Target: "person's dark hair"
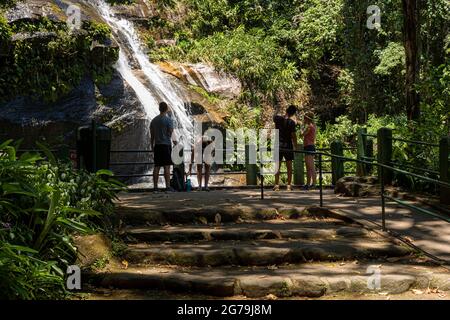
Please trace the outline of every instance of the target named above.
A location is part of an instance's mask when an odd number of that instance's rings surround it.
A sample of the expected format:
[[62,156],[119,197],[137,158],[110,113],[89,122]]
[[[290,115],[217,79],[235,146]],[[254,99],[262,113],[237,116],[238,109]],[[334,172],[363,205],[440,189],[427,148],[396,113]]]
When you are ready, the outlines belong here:
[[287,108],[286,113],[290,116],[292,116],[296,114],[297,112],[297,107],[295,105],[291,105]]
[[168,106],[166,102],[160,102],[159,105],[159,111],[162,113],[167,111],[168,110]]

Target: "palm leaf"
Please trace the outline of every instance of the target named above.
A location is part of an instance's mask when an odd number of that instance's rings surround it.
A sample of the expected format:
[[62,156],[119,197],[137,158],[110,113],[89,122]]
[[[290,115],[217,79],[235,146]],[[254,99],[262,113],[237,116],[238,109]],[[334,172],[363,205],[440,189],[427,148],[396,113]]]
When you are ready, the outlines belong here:
[[42,151],[46,156],[48,160],[52,165],[56,165],[57,163],[55,156],[53,154],[48,147],[43,144],[39,142],[36,142],[36,144]]

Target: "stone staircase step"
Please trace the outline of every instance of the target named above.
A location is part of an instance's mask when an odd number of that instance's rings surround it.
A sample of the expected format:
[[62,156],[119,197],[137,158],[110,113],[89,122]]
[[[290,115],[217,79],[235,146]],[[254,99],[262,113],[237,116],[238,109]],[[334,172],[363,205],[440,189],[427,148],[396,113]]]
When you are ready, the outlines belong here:
[[[279,297],[318,297],[337,294],[362,294],[366,293],[399,294],[414,289],[424,290],[435,289],[442,292],[450,291],[450,273],[442,268],[417,266],[407,264],[385,265],[373,260],[372,264],[340,263],[315,263],[291,266],[274,270],[260,267],[247,268],[195,268],[191,269],[155,267],[144,268],[112,269],[105,272],[84,274],[83,280],[99,288],[136,289],[156,289],[195,294],[200,294],[219,297],[246,296],[252,298],[261,298],[270,294]],[[369,277],[374,274],[374,268],[380,268],[380,287],[375,284],[369,287]]]
[[337,222],[354,223],[351,219],[325,208],[315,207],[300,208],[296,207],[284,208],[266,207],[262,208],[244,207],[234,205],[190,207],[186,208],[155,209],[151,207],[141,206],[119,205],[116,211],[118,218],[126,224],[141,226],[147,224],[163,225],[170,224],[215,223],[219,217],[220,221],[224,223],[250,221],[254,220],[261,221],[280,219],[280,217],[292,219],[307,218],[313,218],[325,220],[332,222]]
[[184,244],[161,243],[129,245],[124,257],[132,263],[151,264],[165,264],[191,266],[251,265],[277,265],[285,263],[300,263],[314,261],[328,261],[349,260],[357,258],[386,257],[398,257],[405,256],[414,252],[411,248],[385,240],[369,239],[361,240],[356,238],[352,239],[323,241],[303,240],[269,240],[245,241],[213,242],[183,243]]
[[123,235],[125,239],[131,239],[136,242],[170,241],[173,242],[207,241],[212,240],[220,241],[231,240],[239,240],[243,241],[247,240],[270,239],[326,239],[330,240],[339,237],[351,238],[356,237],[366,237],[370,234],[366,229],[356,226],[337,225],[320,221],[283,221],[277,222],[255,223],[228,224],[216,225],[169,226],[161,227],[130,228],[125,231]]

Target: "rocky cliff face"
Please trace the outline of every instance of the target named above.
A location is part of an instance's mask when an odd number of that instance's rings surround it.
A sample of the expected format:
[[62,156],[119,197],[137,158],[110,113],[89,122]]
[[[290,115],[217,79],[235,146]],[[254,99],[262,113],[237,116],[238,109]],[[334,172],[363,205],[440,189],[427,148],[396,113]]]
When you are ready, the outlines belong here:
[[[0,138],[24,138],[24,147],[31,147],[37,138],[44,138],[51,143],[65,143],[74,148],[76,139],[76,128],[94,119],[98,121],[112,123],[117,142],[120,143],[121,137],[128,126],[144,118],[143,111],[134,93],[115,71],[109,84],[97,85],[90,75],[84,76],[78,85],[73,88],[70,92],[54,102],[50,102],[31,96],[18,96],[0,105]],[[19,2],[4,14],[11,25],[25,22],[29,24],[35,23],[44,17],[56,22],[66,23],[67,16],[66,11],[71,4],[81,5],[82,19],[101,22],[101,18],[88,6],[82,1],[63,1],[29,0]],[[51,32],[16,33],[12,38],[13,43],[19,40],[34,48],[39,52],[39,46],[46,47],[51,40],[57,36]],[[91,48],[93,63],[115,64],[116,56],[108,56],[109,49],[117,46],[111,40],[109,43],[93,44]],[[42,63],[45,63],[45,57],[42,57]]]
[[[90,75],[85,75],[77,86],[56,101],[50,102],[30,96],[18,96],[0,104],[0,139],[11,138],[24,138],[24,147],[31,147],[37,138],[45,138],[51,143],[66,143],[73,148],[76,142],[76,128],[91,122],[92,118],[113,128],[113,149],[135,149],[148,147],[149,141],[143,141],[142,131],[149,125],[143,107],[135,93],[118,72],[114,71],[109,82],[99,85]],[[160,68],[172,77],[172,81],[185,92],[187,107],[192,114],[204,121],[214,124],[222,124],[224,114],[220,112],[217,103],[213,102],[192,87],[202,88],[205,92],[227,99],[234,99],[239,93],[240,87],[238,82],[214,71],[211,67],[203,65],[184,65],[176,63],[167,63]],[[4,14],[10,24],[26,21],[32,23],[44,17],[56,22],[65,23],[67,19],[66,11],[69,6],[74,4],[80,6],[83,20],[100,22],[104,22],[93,7],[89,5],[89,1],[77,0],[28,0],[20,2]],[[114,6],[115,13],[129,20],[140,23],[146,20],[156,9],[149,1],[139,0],[133,5]],[[92,43],[92,56],[99,63],[105,63],[105,50],[117,47],[113,40],[108,43]],[[43,45],[55,34],[49,33],[18,35],[16,37],[28,37],[31,45]],[[115,61],[106,61],[109,64]]]

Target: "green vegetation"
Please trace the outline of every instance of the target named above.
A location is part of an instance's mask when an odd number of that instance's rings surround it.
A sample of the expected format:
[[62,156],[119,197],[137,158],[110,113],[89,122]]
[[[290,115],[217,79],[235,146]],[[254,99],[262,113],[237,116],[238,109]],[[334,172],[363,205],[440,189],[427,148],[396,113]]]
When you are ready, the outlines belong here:
[[[405,50],[405,39],[411,40],[411,12],[404,7],[402,0],[356,1],[346,0],[267,1],[241,0],[191,0],[155,1],[161,10],[149,19],[147,33],[151,59],[206,62],[237,77],[243,84],[242,96],[227,107],[227,123],[233,128],[237,126],[257,127],[266,126],[274,112],[280,112],[289,102],[299,105],[304,109],[316,111],[319,128],[318,147],[328,147],[333,140],[340,139],[349,143],[355,143],[357,128],[366,127],[373,135],[380,126],[392,127],[396,137],[437,143],[440,138],[450,133],[450,2],[444,0],[417,2],[418,27],[417,32],[419,45],[417,51]],[[422,168],[437,169],[437,149],[411,146],[395,142],[394,153],[396,161]],[[381,28],[371,30],[366,24],[370,16],[366,11],[370,4],[381,8]],[[176,39],[176,45],[156,45],[156,39]],[[408,67],[417,64],[417,71]]]
[[50,102],[56,101],[78,85],[83,77],[91,75],[98,83],[105,83],[110,81],[113,72],[112,66],[118,57],[118,49],[110,46],[102,47],[100,54],[93,45],[97,43],[102,44],[110,38],[110,28],[103,24],[88,21],[84,22],[82,30],[75,32],[70,32],[65,23],[55,22],[47,18],[42,18],[36,21],[20,20],[10,24],[0,17],[0,37],[1,43],[0,47],[3,54],[0,54],[0,71],[3,75],[0,79],[0,101],[6,101],[20,95],[28,96]]
[[3,8],[7,8],[12,6],[16,4],[18,0],[2,0],[0,3],[0,9]]
[[[163,10],[149,18],[150,56],[154,60],[169,59],[208,62],[238,77],[245,87],[240,102],[258,108],[276,110],[290,102],[301,104],[308,109],[322,109],[315,105],[315,95],[337,96],[327,110],[333,116],[321,115],[322,122],[333,121],[338,115],[348,114],[353,121],[364,124],[372,113],[379,116],[407,113],[405,94],[406,57],[404,45],[404,32],[405,14],[401,0],[370,1],[330,0],[285,1],[213,0],[180,0],[176,1],[155,1]],[[420,5],[420,38],[422,42],[420,76],[415,88],[420,94],[423,117],[416,119],[419,123],[428,122],[429,112],[437,108],[443,112],[443,117],[447,120],[449,110],[443,110],[442,105],[448,106],[450,99],[448,92],[449,82],[445,75],[449,68],[449,54],[445,46],[450,33],[450,3],[445,0],[439,0]],[[366,27],[368,5],[378,5],[382,12],[381,28],[372,30]],[[326,87],[321,79],[330,67],[337,69],[337,76],[332,77]],[[176,46],[155,46],[155,39],[172,38],[176,40]],[[436,125],[441,126],[441,135],[448,129],[439,120]],[[180,11],[185,12],[174,19],[169,18]]]
[[72,238],[73,233],[83,234],[105,226],[105,221],[113,212],[113,200],[117,194],[115,190],[123,188],[121,184],[112,179],[109,171],[100,171],[95,174],[72,170],[71,163],[58,160],[41,144],[42,153],[25,153],[18,157],[16,146],[12,146],[12,141],[8,141],[0,145],[0,299],[57,299],[67,297],[64,278],[67,266],[74,263],[77,253]]

